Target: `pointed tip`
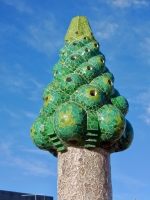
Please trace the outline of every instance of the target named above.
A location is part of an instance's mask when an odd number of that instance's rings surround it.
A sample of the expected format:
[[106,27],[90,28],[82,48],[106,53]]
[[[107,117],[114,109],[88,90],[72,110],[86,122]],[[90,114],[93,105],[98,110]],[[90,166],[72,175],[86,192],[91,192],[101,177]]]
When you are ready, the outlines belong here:
[[93,34],[90,27],[89,23],[86,17],[84,16],[77,16],[73,18],[68,29],[67,33],[65,37],[65,41],[71,42],[75,40],[80,40],[84,38],[85,37],[89,39],[89,40],[93,40],[94,38]]

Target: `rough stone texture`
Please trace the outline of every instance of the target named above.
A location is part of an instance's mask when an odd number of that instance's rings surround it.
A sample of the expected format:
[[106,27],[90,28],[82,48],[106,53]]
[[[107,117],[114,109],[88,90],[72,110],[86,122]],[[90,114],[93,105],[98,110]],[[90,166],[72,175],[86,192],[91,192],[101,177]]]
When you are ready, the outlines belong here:
[[100,148],[95,148],[91,150],[80,148],[69,147],[67,152],[63,153],[59,152],[58,155],[58,200],[112,200],[112,192],[111,179],[110,158],[110,154],[104,150]]

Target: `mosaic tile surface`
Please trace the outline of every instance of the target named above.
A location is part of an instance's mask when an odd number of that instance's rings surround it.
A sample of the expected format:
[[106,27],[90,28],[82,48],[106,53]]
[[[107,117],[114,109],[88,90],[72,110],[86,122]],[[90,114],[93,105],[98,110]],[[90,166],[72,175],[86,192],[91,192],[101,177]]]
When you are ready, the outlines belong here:
[[112,200],[112,191],[111,180],[110,159],[110,154],[102,149],[100,148],[95,148],[91,151],[87,149],[81,147],[81,148],[68,147],[68,151],[64,153],[59,152],[58,155],[58,192],[58,199],[61,200]]
[[84,140],[87,128],[87,114],[85,110],[80,106],[77,104],[72,102],[68,102],[60,106],[57,110],[54,115],[54,122],[55,130],[58,136],[69,146],[71,145],[80,146],[84,145]]
[[96,41],[94,37],[86,17],[79,17],[73,18],[66,35],[64,46],[60,49],[58,62],[54,65],[52,70],[54,76],[52,82],[45,87],[42,94],[43,100],[43,104],[38,117],[33,124],[31,128],[31,137],[36,146],[50,152],[55,156],[57,156],[58,152],[67,151],[67,148],[71,146],[81,146],[84,148],[102,148],[110,153],[122,151],[126,149],[131,145],[133,138],[133,129],[130,123],[125,118],[129,108],[128,101],[119,92],[114,86],[115,82],[115,78],[106,65],[105,55],[100,50],[100,46],[98,41]]

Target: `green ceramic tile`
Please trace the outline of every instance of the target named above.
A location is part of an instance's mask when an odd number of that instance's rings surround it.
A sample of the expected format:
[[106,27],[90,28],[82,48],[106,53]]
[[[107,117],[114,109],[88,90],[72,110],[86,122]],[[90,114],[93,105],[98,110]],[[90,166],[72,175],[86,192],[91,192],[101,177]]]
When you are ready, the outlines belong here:
[[33,123],[31,129],[31,139],[38,148],[48,151],[55,156],[57,156],[57,152],[62,151],[67,151],[67,146],[81,146],[85,148],[91,148],[100,147],[111,153],[125,150],[131,145],[133,138],[133,129],[130,123],[123,117],[127,114],[129,106],[128,102],[114,87],[114,77],[105,64],[106,60],[104,55],[100,50],[99,42],[95,40],[87,19],[86,17],[78,16],[73,18],[66,35],[64,45],[59,52],[59,59],[52,69],[53,75],[53,80],[44,89],[42,94],[43,102],[39,116]]

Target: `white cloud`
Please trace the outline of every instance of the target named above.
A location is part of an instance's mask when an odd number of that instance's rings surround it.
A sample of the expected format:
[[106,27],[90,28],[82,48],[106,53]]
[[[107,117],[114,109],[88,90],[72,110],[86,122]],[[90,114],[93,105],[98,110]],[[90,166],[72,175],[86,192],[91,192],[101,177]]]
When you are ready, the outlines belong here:
[[19,157],[16,157],[11,159],[11,166],[15,166],[19,167],[25,172],[22,172],[26,175],[44,176],[51,175],[55,176],[55,173],[51,171],[48,167],[46,162],[41,161],[37,160],[29,160],[23,159]]
[[21,118],[20,114],[17,113],[11,110],[6,107],[5,106],[2,110],[7,113],[10,117],[18,119]]
[[139,6],[148,6],[149,4],[149,2],[145,0],[132,0],[132,3]]
[[29,153],[36,154],[42,155],[40,154],[44,155],[48,155],[49,157],[50,153],[47,151],[46,151],[38,149],[28,149],[23,147],[20,149],[23,149],[21,150]]
[[96,33],[95,35],[97,37],[95,38],[106,39],[114,35],[117,30],[118,26],[116,23],[114,23],[106,21],[102,21],[100,22],[93,22],[93,28]]
[[150,125],[150,116],[146,114],[144,115],[140,115],[139,118],[141,118],[146,124]]
[[12,145],[9,140],[9,142],[6,142],[2,140],[0,142],[0,155],[3,153],[5,156],[9,156],[11,154],[10,147]]
[[46,20],[42,18],[42,22],[39,18],[37,23],[31,24],[27,27],[27,31],[26,34],[22,34],[21,38],[25,41],[31,46],[38,51],[44,53],[49,56],[50,56],[55,53],[55,51],[59,49],[63,44],[63,38],[60,38],[61,33],[60,33],[61,31],[59,27],[56,27],[56,22],[53,16],[51,15],[52,16],[48,16]]
[[30,93],[29,100],[34,101],[38,101],[39,100],[39,96],[41,96],[42,91],[44,87],[44,84],[41,83],[37,81],[33,78],[30,77],[28,81],[30,81],[28,82],[32,85],[32,89],[30,89]]
[[126,193],[121,193],[117,192],[119,193],[114,193],[113,196],[115,200],[125,200],[130,199],[128,194]]
[[106,2],[110,5],[111,5],[121,8],[125,8],[133,6],[135,7],[136,5],[136,7],[149,6],[149,2],[145,0],[109,0]]
[[39,92],[39,90],[32,89],[34,90],[30,91],[30,97],[28,99],[35,102],[39,100],[39,96],[41,96],[41,92]]
[[150,114],[150,103],[147,108],[147,113]]
[[[11,32],[11,36],[16,37],[16,39],[22,40],[26,42],[27,44],[28,45],[35,49],[36,51],[41,52],[49,56],[50,57],[55,53],[57,49],[57,52],[64,43],[63,40],[63,35],[60,24],[58,27],[56,20],[54,16],[48,12],[39,8],[38,12],[40,13],[44,13],[45,14],[38,15],[34,13],[33,17],[29,23],[22,21],[22,25],[23,29],[19,29],[15,26],[13,25],[9,25],[0,23],[0,37],[2,34],[2,40],[0,41],[1,45],[3,43],[7,43],[8,41],[7,37],[10,36],[10,31]],[[24,0],[18,1],[20,0],[3,0],[6,4],[14,7],[20,12],[33,13],[32,9],[28,6]]]
[[[22,173],[26,175],[43,176],[47,176],[49,175],[56,176],[56,173],[50,167],[47,162],[46,162],[42,160],[30,158],[26,159],[22,157],[17,156],[12,153],[14,149],[14,143],[10,142],[8,140],[6,141],[8,142],[0,141],[0,154],[1,158],[0,161],[1,165],[7,166],[9,167],[13,167],[21,169]],[[19,151],[22,151],[22,149],[19,149]],[[16,144],[15,147],[16,149]]]
[[148,91],[141,93],[138,97],[136,102],[142,106],[144,107],[145,113],[140,115],[139,118],[141,118],[146,124],[150,125],[150,88]]
[[129,177],[123,174],[119,173],[117,174],[115,174],[114,179],[116,179],[118,181],[128,185],[132,185],[133,187],[133,185],[137,187],[147,187],[148,185],[144,183],[143,182],[138,180],[131,177]]
[[149,110],[150,104],[150,89],[145,92],[141,93],[138,97],[138,102],[146,107],[146,110],[148,108]]
[[14,8],[21,13],[28,13],[29,14],[33,13],[33,10],[32,10],[30,6],[29,8],[29,4],[28,6],[24,0],[19,1],[21,0],[3,0],[4,3],[10,6],[16,7]]
[[25,111],[23,111],[24,115],[28,118],[33,118],[33,119],[37,118],[37,114],[31,112]]
[[[146,31],[148,36],[150,34],[149,29],[147,31],[147,28],[144,28],[144,33],[143,37],[144,39],[143,40],[139,45],[142,50],[143,54],[143,56],[145,60],[149,65],[150,63],[150,55],[149,57],[150,53],[150,37],[146,37],[145,39],[145,35]],[[149,26],[149,25],[150,24],[146,25]]]
[[34,85],[38,88],[43,88],[43,84],[40,83],[34,79],[30,77],[29,79],[33,84],[34,82]]
[[[36,15],[36,13],[35,12],[32,19],[31,17],[31,21],[27,23],[27,22],[22,21],[21,27],[22,25],[23,29],[19,29],[14,25],[9,25],[0,23],[0,36],[2,36],[2,40],[0,40],[0,43],[8,43],[9,39],[8,36],[12,35],[15,39],[20,40],[22,40],[27,43],[28,46],[30,46],[36,50],[36,51],[41,52],[45,54],[50,57],[63,46],[64,42],[63,42],[65,34],[62,32],[63,26],[60,25],[58,26],[57,22],[54,16],[51,14],[41,9],[39,13],[44,13],[44,15]],[[8,1],[10,0],[3,0],[10,3],[10,5],[15,5],[15,3],[19,0],[14,0]],[[22,5],[22,1],[18,1],[21,2]]]
[[[14,133],[14,134],[18,134],[18,131],[20,135],[24,135],[24,131],[22,130],[18,130],[18,127],[19,128],[24,125],[25,121],[24,123],[25,120],[27,124],[28,123],[30,122],[30,123],[38,117],[38,113],[35,113],[23,110],[19,108],[17,109],[13,106],[4,106],[0,108],[0,115],[3,116],[4,120],[7,120],[7,126],[10,128],[11,127],[15,128],[14,130],[14,131],[12,129],[11,132],[13,131]],[[6,133],[7,136],[10,133]],[[6,130],[6,125],[4,126],[5,128]],[[17,128],[16,130],[16,128],[16,126]]]
[[[113,5],[121,8],[128,7],[130,6],[130,1],[128,0],[113,0],[115,1],[111,1]],[[110,1],[109,0],[109,2],[110,2]]]
[[10,31],[11,32],[15,34],[17,30],[14,25],[12,25],[4,24],[0,23],[0,34],[4,34],[5,35],[9,33],[10,35]]
[[2,84],[9,88],[12,92],[21,91],[23,89],[27,88],[28,86],[27,87],[27,82],[24,80],[26,80],[26,76],[22,71],[22,69],[18,69],[18,66],[16,69],[17,63],[16,65],[11,67],[11,69],[8,69],[10,68],[6,66],[1,64],[0,72],[1,72],[0,76],[0,80],[1,84],[2,86]]
[[[143,48],[144,46],[146,50],[150,51],[150,38],[145,38],[145,40],[143,44]],[[141,43],[141,45],[142,45],[142,44]]]
[[25,94],[25,91],[29,93],[27,96],[29,100],[35,101],[39,100],[39,96],[41,93],[44,86],[45,85],[39,82],[33,77],[29,74],[26,73],[23,69],[23,67],[17,64],[15,66],[11,66],[11,70],[9,67],[2,65],[1,64],[0,73],[0,87],[6,88],[8,90],[14,93],[20,93]]

